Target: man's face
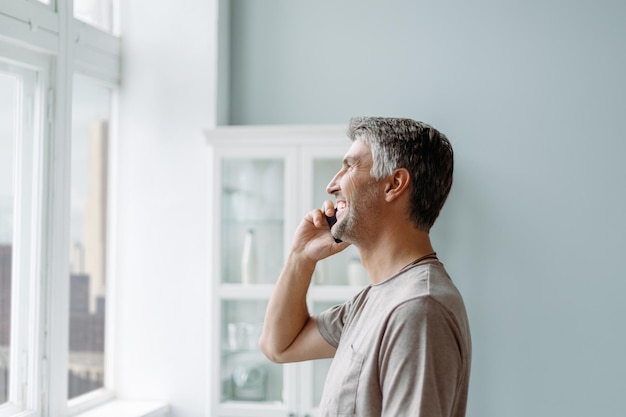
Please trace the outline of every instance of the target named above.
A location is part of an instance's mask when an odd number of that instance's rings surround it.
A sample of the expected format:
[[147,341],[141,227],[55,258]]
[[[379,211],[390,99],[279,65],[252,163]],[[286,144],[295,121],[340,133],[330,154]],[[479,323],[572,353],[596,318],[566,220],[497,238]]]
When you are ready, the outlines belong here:
[[354,243],[360,239],[368,236],[371,231],[368,225],[372,220],[377,218],[379,207],[378,203],[381,192],[380,183],[371,176],[371,171],[373,163],[371,151],[368,145],[359,140],[355,140],[344,157],[342,167],[328,185],[327,192],[335,196],[336,200],[336,210],[337,221],[332,230],[334,236],[344,241]]

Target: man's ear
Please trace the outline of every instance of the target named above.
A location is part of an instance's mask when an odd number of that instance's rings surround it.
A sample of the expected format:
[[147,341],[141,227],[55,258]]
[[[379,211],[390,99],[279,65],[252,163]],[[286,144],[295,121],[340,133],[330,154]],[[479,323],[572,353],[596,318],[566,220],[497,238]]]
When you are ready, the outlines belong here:
[[410,174],[406,168],[398,168],[389,176],[385,188],[385,195],[386,201],[390,202],[394,200],[404,193],[405,191],[408,192],[408,188],[410,183]]

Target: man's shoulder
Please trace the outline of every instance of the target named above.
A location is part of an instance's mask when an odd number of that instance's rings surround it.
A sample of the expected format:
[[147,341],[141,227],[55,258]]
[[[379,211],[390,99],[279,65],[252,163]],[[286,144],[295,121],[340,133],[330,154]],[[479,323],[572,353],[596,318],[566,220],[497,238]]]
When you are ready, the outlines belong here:
[[415,266],[392,277],[388,280],[378,285],[372,287],[373,294],[380,293],[381,296],[396,298],[400,300],[409,299],[417,297],[432,295],[454,288],[454,285],[442,264],[438,262]]
[[437,262],[418,266],[398,275],[389,281],[389,286],[380,291],[380,297],[384,298],[389,308],[389,313],[405,315],[411,315],[428,311],[452,314],[461,318],[465,316],[465,309],[462,297],[441,263]]

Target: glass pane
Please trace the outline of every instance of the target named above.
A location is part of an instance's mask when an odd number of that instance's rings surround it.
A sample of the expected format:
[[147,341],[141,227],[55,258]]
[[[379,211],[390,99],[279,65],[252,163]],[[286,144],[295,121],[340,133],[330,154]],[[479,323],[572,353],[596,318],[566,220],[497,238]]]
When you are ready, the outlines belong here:
[[221,247],[222,273],[222,281],[226,283],[242,283],[247,284],[274,283],[280,272],[283,260],[284,200],[284,161],[279,159],[225,159],[222,166],[222,243]]
[[256,300],[230,300],[222,302],[221,367],[221,401],[262,401],[283,402],[283,367],[267,360],[258,347],[258,342],[261,332],[263,319],[266,307],[266,301]]
[[112,21],[113,15],[113,5],[112,0],[74,0],[74,16],[78,19],[84,22],[111,33],[113,25]]
[[12,270],[13,221],[14,193],[13,185],[14,175],[14,141],[17,134],[16,123],[18,100],[18,84],[17,79],[0,72],[0,405],[8,401],[9,364],[10,358]]
[[[362,267],[357,249],[353,246],[350,247],[336,255],[318,262],[314,275],[314,283],[317,285],[346,285],[361,286],[368,285],[369,281],[365,269]],[[313,161],[313,205],[320,206],[326,200],[334,201],[333,197],[326,192],[327,185],[342,166],[342,158],[318,158]]]
[[71,178],[71,221],[70,228],[71,246],[69,350],[69,399],[104,386],[104,339],[106,288],[106,267],[108,152],[111,91],[93,83],[84,77],[76,76],[74,82],[72,125]]

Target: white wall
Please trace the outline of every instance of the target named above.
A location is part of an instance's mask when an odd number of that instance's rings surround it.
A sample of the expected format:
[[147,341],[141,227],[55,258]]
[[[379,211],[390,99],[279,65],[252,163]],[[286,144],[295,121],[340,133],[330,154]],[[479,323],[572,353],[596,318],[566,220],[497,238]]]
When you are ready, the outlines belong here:
[[327,1],[303,3],[286,0],[267,2],[232,0],[231,5],[231,122],[242,124],[305,123],[344,123],[353,115],[407,116],[430,122],[449,136],[456,150],[456,180],[449,202],[433,233],[437,249],[465,297],[473,330],[474,356],[468,417],[581,416],[623,416],[622,396],[626,389],[626,333],[624,329],[626,282],[626,194],[623,189],[626,178],[626,136],[622,120],[626,112],[626,47],[626,3],[619,1],[520,0],[505,2],[487,0],[434,2],[408,0],[391,2]]
[[116,380],[119,395],[123,398],[166,400],[171,404],[173,416],[206,417],[207,376],[206,255],[206,163],[203,130],[215,124],[215,72],[216,12],[213,0],[185,0],[170,2],[135,0],[121,3],[123,20],[123,76],[120,107],[120,139],[117,170],[118,181],[117,234],[117,304],[118,324],[115,353],[118,357]]

